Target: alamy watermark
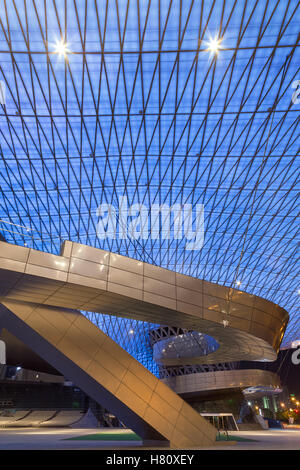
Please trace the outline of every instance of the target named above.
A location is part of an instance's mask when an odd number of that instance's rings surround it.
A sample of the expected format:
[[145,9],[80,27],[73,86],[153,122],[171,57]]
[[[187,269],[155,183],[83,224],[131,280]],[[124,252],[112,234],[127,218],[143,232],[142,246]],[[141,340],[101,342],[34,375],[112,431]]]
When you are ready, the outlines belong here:
[[166,204],[152,204],[149,208],[143,204],[136,203],[129,206],[128,201],[126,197],[120,197],[116,206],[112,204],[105,203],[100,205],[97,209],[96,214],[98,218],[97,229],[97,236],[101,239],[140,240],[159,240],[178,240],[185,239],[185,250],[199,250],[203,247],[204,241],[204,208],[203,204],[197,204],[194,206],[191,204],[174,204],[170,206]]
[[6,91],[5,84],[1,79],[0,81],[0,103],[1,105],[5,105],[6,103]]

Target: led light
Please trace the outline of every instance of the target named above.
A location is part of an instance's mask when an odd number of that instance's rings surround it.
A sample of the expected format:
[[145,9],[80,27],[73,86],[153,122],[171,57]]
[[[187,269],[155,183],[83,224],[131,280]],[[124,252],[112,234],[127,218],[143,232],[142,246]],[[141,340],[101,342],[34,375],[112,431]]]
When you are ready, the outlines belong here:
[[132,329],[130,329],[129,332],[129,334],[134,334],[134,330]]
[[61,40],[56,42],[55,45],[55,54],[56,52],[59,56],[63,56],[66,57],[67,53],[70,52],[68,48],[68,44],[62,39]]
[[241,281],[236,281],[236,285],[240,286],[241,285]]

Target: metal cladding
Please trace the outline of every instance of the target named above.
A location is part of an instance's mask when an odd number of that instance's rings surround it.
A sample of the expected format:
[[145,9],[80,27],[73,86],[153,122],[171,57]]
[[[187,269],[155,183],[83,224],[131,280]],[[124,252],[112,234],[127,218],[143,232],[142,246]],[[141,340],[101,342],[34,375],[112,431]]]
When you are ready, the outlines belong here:
[[[299,142],[297,130],[299,123],[299,1],[241,0],[214,1],[153,0],[109,2],[73,0],[31,1],[15,0],[11,2],[0,0],[0,84],[1,214],[0,231],[8,242],[58,254],[61,241],[70,240],[114,252],[222,285],[235,287],[238,280],[242,290],[279,304],[289,312],[291,318],[283,340],[285,345],[300,338],[298,279],[296,269],[299,224],[297,200],[299,177]],[[197,204],[204,205],[205,219],[204,246],[191,252],[171,221],[170,239],[164,238],[168,231],[162,222],[156,238],[120,237],[120,229],[103,238],[97,236],[99,206],[108,204],[117,210],[123,196],[129,205],[143,204],[149,212],[154,204],[168,206],[190,204],[195,211]],[[119,320],[110,324],[111,333],[127,327],[128,321]]]

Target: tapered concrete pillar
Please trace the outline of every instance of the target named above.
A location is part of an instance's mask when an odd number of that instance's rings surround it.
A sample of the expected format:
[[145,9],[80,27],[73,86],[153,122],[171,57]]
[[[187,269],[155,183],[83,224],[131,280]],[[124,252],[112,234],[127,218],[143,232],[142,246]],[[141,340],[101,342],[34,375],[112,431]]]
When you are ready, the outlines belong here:
[[217,430],[212,426],[175,393],[158,379],[78,311],[15,301],[4,301],[0,306],[0,328],[4,327],[28,346],[96,401],[112,412],[145,441],[165,445],[169,444],[173,448],[184,448],[210,446],[214,444]]

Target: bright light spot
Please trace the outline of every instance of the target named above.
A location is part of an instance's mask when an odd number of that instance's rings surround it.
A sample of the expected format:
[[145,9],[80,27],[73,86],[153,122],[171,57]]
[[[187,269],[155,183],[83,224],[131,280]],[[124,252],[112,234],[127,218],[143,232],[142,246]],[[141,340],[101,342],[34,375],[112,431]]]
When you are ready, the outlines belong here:
[[130,329],[129,332],[129,334],[134,334],[134,330],[132,329]]
[[241,281],[236,281],[236,285],[240,286],[241,285]]
[[62,39],[60,41],[56,41],[55,46],[55,54],[56,52],[59,56],[63,56],[66,57],[67,53],[71,52],[70,51],[68,48],[68,44]]
[[222,38],[218,38],[216,35],[214,38],[210,37],[208,43],[208,50],[212,52],[213,54],[217,54],[219,52],[221,43],[222,42]]

